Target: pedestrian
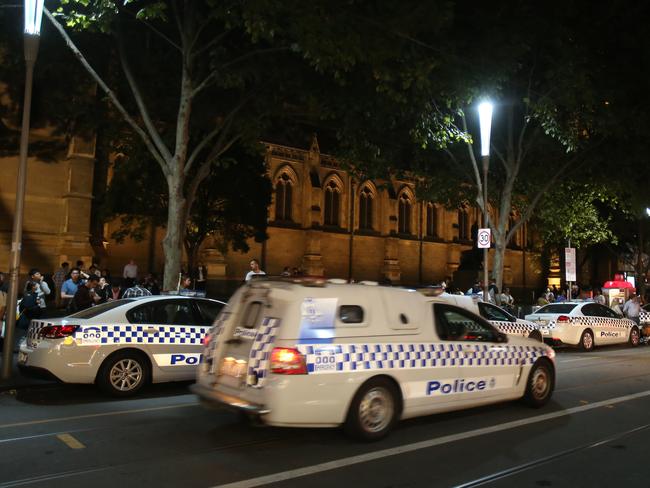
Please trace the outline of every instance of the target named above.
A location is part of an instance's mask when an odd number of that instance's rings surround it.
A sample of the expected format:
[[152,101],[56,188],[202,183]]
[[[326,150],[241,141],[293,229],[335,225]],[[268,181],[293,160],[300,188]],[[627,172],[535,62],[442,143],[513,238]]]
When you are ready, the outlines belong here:
[[250,271],[246,274],[245,279],[246,282],[250,281],[254,276],[258,276],[265,275],[266,273],[260,269],[259,263],[256,259],[252,259],[250,262]]
[[290,277],[291,275],[291,271],[289,266],[285,266],[281,274],[282,277]]
[[121,298],[129,298],[146,296],[150,296],[153,294],[148,290],[141,286],[137,280],[135,280],[133,285],[125,290]]
[[132,287],[135,283],[137,279],[138,275],[138,267],[133,258],[131,258],[129,262],[125,265],[123,270],[124,286],[128,288],[128,287]]
[[58,309],[61,305],[61,294],[62,286],[66,279],[68,279],[69,266],[69,262],[63,262],[58,270],[54,271],[53,277],[55,297],[55,303]]
[[7,295],[2,286],[0,286],[0,332],[0,336],[4,336],[4,330],[6,305]]
[[632,295],[630,299],[626,302],[623,308],[623,314],[629,319],[633,321],[639,326],[640,322],[639,317],[641,308],[638,295]]
[[606,305],[606,299],[604,295],[602,294],[601,290],[596,289],[594,292],[594,301],[602,305]]
[[145,277],[143,283],[143,287],[150,291],[152,295],[160,295],[160,288],[157,280],[154,274],[148,273]]
[[510,311],[514,311],[514,299],[510,293],[510,289],[506,286],[500,296],[501,306],[502,306]]
[[70,306],[73,298],[79,286],[82,282],[81,277],[81,272],[79,268],[76,267],[71,269],[70,274],[70,278],[63,283],[60,294],[60,297],[62,301],[62,305],[66,307]]
[[186,274],[182,274],[179,283],[179,293],[189,292],[193,291],[191,289],[192,281],[190,276]]
[[206,291],[207,277],[208,273],[207,272],[207,267],[201,262],[199,262],[197,267],[195,271],[195,284],[197,290]]
[[95,292],[95,288],[98,286],[99,278],[93,273],[86,281],[79,284],[72,300],[72,311],[76,312],[84,310],[93,306],[100,302],[100,296]]
[[491,303],[498,304],[500,303],[500,297],[499,290],[494,279],[491,279],[489,283],[490,283],[488,287],[488,292],[489,300]]
[[95,289],[95,293],[100,297],[98,303],[106,303],[111,295],[111,287],[106,278],[102,276],[103,277],[99,277],[99,281],[97,286]]
[[23,296],[18,306],[19,316],[16,325],[16,346],[20,343],[21,339],[26,335],[26,332],[29,327],[31,320],[39,318],[42,314],[40,306],[38,304],[38,298],[35,292],[35,284],[29,280],[26,284]]
[[117,300],[121,298],[124,291],[121,287],[119,282],[116,280],[114,280],[111,285],[111,289],[108,298],[109,301]]
[[80,277],[84,280],[88,279],[89,275],[86,271],[85,269],[85,265],[83,260],[77,260],[76,264],[76,268],[78,268],[79,269]]
[[46,309],[46,301],[45,297],[51,293],[49,286],[38,269],[32,268],[29,272],[29,280],[33,283],[34,293],[37,297],[38,306],[42,309]]

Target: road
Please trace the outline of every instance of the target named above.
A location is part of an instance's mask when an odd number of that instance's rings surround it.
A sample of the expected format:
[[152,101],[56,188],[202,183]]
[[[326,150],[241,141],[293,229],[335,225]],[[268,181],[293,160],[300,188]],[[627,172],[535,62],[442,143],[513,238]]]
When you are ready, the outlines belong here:
[[236,413],[204,410],[187,390],[187,384],[154,385],[136,400],[112,400],[102,396],[92,387],[54,385],[23,389],[0,396],[0,488],[22,486],[73,487],[212,487],[216,486],[243,487],[263,485],[289,487],[420,487],[473,486],[505,487],[650,486],[647,449],[650,430],[650,347],[642,346],[636,349],[620,348],[599,349],[589,354],[568,350],[557,354],[558,381],[552,403],[537,411],[514,402],[401,422],[386,440],[369,444],[350,441],[337,429],[285,429],[251,426],[240,421]]

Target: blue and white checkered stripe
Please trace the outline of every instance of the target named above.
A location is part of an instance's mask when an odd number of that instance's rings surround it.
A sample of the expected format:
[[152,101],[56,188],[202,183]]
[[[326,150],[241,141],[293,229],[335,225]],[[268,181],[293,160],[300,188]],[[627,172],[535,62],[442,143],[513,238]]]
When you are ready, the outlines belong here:
[[[108,345],[113,344],[127,344],[131,343],[142,344],[179,344],[200,345],[210,327],[202,326],[150,325],[105,325],[98,327],[101,331],[100,343]],[[159,332],[145,332],[145,330],[155,328]]]
[[[465,366],[503,366],[532,364],[538,358],[547,354],[545,347],[531,346],[511,346],[505,345],[496,347],[483,344],[473,344],[469,350],[466,343],[455,343],[408,343],[321,345],[298,345],[297,348],[305,355],[309,373],[362,371],[373,370],[431,368]],[[333,367],[322,369],[318,366],[325,363]],[[327,361],[322,360],[326,357]]]
[[270,355],[276,334],[281,321],[276,318],[265,317],[261,325],[258,330],[250,351],[249,357],[247,374],[249,378],[256,378],[256,380],[248,383],[252,387],[263,387],[269,372]]
[[[629,329],[636,324],[629,319],[623,318],[591,317],[593,316],[577,316],[573,317],[569,317],[568,325],[583,327],[592,327],[596,328],[600,327],[613,328]],[[556,319],[552,319],[546,327],[550,329],[553,329],[560,325],[566,325],[567,322],[563,322],[559,325]]]
[[641,310],[639,315],[640,323],[643,324],[650,324],[650,312],[643,310]]
[[537,330],[539,327],[531,323],[515,322],[490,320],[489,322],[499,331],[508,335],[514,335],[527,337],[533,330]]

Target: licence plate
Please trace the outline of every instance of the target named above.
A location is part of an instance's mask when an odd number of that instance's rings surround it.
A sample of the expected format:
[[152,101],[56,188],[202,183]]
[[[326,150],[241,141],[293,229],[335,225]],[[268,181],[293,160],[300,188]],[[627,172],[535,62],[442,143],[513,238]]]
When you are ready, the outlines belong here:
[[23,352],[19,352],[18,355],[18,363],[24,364],[27,362],[28,356],[27,354]]
[[247,361],[243,360],[237,360],[231,357],[223,358],[220,369],[220,374],[226,376],[242,379],[246,376],[248,365]]

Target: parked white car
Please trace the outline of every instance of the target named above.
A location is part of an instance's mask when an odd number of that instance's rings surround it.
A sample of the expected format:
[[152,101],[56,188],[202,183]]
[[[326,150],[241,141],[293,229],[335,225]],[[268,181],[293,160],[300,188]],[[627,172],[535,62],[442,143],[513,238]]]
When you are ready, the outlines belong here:
[[59,319],[32,320],[25,339],[20,344],[18,362],[19,368],[29,371],[47,373],[66,383],[94,383],[115,396],[133,395],[148,382],[178,381],[192,379],[201,360],[203,341],[209,328],[225,303],[216,300],[166,295],[124,299],[105,303]]
[[636,323],[620,316],[610,308],[594,302],[565,302],[549,304],[544,306],[532,314],[526,315],[525,319],[539,324],[545,341],[553,345],[562,345],[577,346],[586,351],[591,351],[596,346],[627,343],[633,346],[638,346],[640,339],[640,330]]

